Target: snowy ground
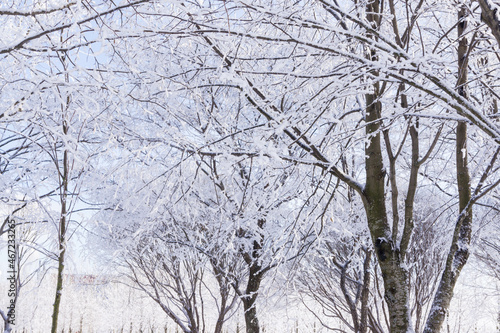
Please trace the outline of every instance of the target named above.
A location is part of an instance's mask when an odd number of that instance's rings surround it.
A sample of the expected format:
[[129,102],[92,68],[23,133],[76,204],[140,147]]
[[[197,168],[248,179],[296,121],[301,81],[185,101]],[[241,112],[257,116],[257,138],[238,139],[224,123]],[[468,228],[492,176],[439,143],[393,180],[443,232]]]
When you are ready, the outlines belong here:
[[[161,310],[159,306],[139,292],[121,283],[113,276],[98,277],[93,275],[76,274],[67,276],[62,302],[59,331],[65,332],[176,332],[175,326]],[[447,332],[497,332],[496,321],[499,310],[498,285],[478,274],[477,268],[471,265],[462,277],[458,287],[450,315],[446,324]],[[263,331],[268,333],[327,332],[301,304],[296,297],[283,298],[280,294],[262,295],[259,311]],[[51,306],[54,297],[55,275],[49,275],[42,280],[40,276],[25,287],[16,309],[17,313],[16,332],[50,332]],[[244,323],[240,309],[239,313],[226,324],[226,331],[230,332],[243,331]],[[7,296],[1,293],[0,304],[6,304]],[[0,290],[6,290],[6,283],[1,279]]]

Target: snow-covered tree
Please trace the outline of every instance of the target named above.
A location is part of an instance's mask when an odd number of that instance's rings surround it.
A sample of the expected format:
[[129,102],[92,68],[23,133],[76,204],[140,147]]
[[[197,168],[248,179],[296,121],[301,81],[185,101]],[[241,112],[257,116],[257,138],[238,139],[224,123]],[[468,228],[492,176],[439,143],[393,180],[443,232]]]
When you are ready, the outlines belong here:
[[[216,274],[228,271],[222,259],[242,264],[242,270],[223,276],[243,302],[248,332],[259,332],[255,302],[266,272],[303,255],[315,239],[331,245],[323,223],[337,219],[363,221],[361,234],[371,242],[353,246],[351,237],[341,237],[354,253],[376,261],[381,275],[390,332],[439,332],[449,307],[455,285],[470,252],[475,204],[498,206],[500,128],[498,122],[498,7],[490,0],[476,2],[449,0],[388,1],[284,0],[220,0],[179,1],[129,0],[117,3],[96,0],[39,4],[7,2],[0,7],[2,41],[0,47],[0,98],[2,201],[9,204],[6,216],[35,203],[47,211],[41,220],[53,225],[58,242],[55,257],[64,257],[71,210],[97,208],[103,238],[113,236],[113,245],[140,260],[137,244],[157,239],[147,254],[162,253],[173,246],[173,252],[192,251],[184,271],[197,278],[200,266]],[[433,291],[433,286],[415,290],[415,268],[423,264],[422,257],[434,256],[436,249],[418,251],[430,215],[439,230],[448,230],[446,257],[425,281],[439,282],[427,320],[422,319],[423,307],[412,312],[412,302]],[[331,267],[347,278],[349,257]],[[174,253],[163,261],[179,268],[187,263]],[[356,216],[337,208],[341,202],[356,203]],[[431,213],[417,198],[433,200]],[[362,331],[368,329],[364,319],[352,327]],[[140,261],[132,260],[128,268],[137,269]],[[154,261],[149,261],[142,273],[147,274]],[[369,316],[362,305],[360,319]]]

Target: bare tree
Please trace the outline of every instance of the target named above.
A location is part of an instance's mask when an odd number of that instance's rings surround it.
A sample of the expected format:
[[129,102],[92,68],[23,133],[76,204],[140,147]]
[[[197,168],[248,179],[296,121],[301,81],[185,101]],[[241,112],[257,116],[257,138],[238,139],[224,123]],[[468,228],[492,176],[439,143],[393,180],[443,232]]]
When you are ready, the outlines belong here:
[[[150,296],[176,324],[184,333],[197,333],[211,330],[215,333],[221,333],[225,322],[234,314],[237,308],[238,295],[233,292],[229,282],[222,274],[221,270],[233,271],[235,267],[224,266],[220,259],[215,266],[196,249],[189,248],[179,249],[178,244],[167,245],[164,240],[155,236],[151,236],[135,243],[135,248],[128,251],[128,255],[125,260],[128,266],[128,277],[134,283],[132,287],[139,288]],[[208,315],[213,309],[217,314],[215,323],[210,322]]]

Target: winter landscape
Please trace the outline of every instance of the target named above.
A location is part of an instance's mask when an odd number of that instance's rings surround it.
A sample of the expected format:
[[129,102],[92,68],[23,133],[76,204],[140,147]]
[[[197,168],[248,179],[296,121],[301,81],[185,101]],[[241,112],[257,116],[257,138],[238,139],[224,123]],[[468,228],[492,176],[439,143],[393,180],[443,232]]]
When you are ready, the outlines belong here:
[[500,15],[500,3],[488,0],[0,0],[0,325],[2,332],[287,333],[340,332],[367,333],[459,333],[500,332]]

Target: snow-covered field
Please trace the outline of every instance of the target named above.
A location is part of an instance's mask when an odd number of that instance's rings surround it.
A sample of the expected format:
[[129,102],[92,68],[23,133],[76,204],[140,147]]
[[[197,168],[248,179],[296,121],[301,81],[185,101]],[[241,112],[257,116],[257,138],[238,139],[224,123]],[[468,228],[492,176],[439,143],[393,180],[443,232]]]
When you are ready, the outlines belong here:
[[[128,332],[181,332],[167,316],[160,307],[138,290],[131,288],[114,276],[101,276],[80,274],[66,275],[66,284],[64,288],[60,318],[59,332]],[[497,319],[500,308],[498,287],[494,282],[479,275],[477,269],[471,265],[461,278],[450,314],[446,323],[446,332],[462,333],[471,332],[498,332]],[[263,298],[258,306],[260,321],[265,333],[328,332],[301,303],[296,296],[284,297],[282,291]],[[43,278],[39,276],[24,287],[16,309],[16,321],[15,332],[25,332],[42,333],[50,331],[52,304],[54,299],[55,275],[49,275]],[[244,321],[240,306],[239,312],[225,324],[225,332],[244,332]],[[0,296],[0,304],[6,304],[7,294],[3,292]],[[6,283],[1,279],[0,290],[6,290]],[[337,327],[342,328],[342,324],[338,323]],[[321,315],[321,309],[316,313]],[[208,328],[208,333],[214,328]]]

